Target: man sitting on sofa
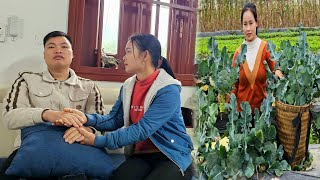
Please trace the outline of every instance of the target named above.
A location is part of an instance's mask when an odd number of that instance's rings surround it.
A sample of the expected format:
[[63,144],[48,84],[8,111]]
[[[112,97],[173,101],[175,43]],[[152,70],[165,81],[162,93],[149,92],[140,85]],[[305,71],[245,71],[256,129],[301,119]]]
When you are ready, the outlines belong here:
[[[46,35],[43,40],[44,48],[44,58],[47,65],[47,69],[41,73],[26,72],[20,73],[18,78],[16,79],[4,100],[3,111],[3,119],[5,126],[9,129],[22,129],[38,125],[42,123],[52,123],[56,120],[69,115],[62,110],[68,107],[75,108],[86,113],[93,113],[104,114],[104,109],[102,99],[98,88],[93,81],[79,77],[75,73],[70,67],[73,58],[72,39],[66,34],[59,31],[53,31]],[[0,171],[0,179],[19,179],[19,177],[11,176],[5,174],[17,153],[16,149],[2,165]],[[64,134],[67,143],[80,142],[84,137],[79,133],[75,127],[70,127]],[[15,142],[17,149],[21,144],[21,138],[19,134]],[[90,127],[86,127],[87,131],[94,131]]]

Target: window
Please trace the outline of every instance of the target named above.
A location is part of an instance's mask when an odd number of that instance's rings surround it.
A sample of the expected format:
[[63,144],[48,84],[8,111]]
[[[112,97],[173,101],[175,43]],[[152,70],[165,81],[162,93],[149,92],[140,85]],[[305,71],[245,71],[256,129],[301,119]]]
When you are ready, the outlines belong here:
[[117,54],[118,44],[119,21],[120,17],[120,0],[108,0],[110,1],[105,1],[103,9],[103,22],[102,41],[102,48],[107,50],[112,54]]
[[162,55],[168,59],[175,74],[183,85],[193,85],[194,63],[194,58],[196,31],[197,0],[69,0],[69,10],[68,33],[74,41],[73,46],[75,57],[72,64],[72,68],[76,71],[78,75],[95,80],[112,81],[118,81],[122,82],[130,76],[125,71],[121,60],[125,53],[124,49],[128,38],[131,34],[140,32],[153,34],[160,40],[162,47]]

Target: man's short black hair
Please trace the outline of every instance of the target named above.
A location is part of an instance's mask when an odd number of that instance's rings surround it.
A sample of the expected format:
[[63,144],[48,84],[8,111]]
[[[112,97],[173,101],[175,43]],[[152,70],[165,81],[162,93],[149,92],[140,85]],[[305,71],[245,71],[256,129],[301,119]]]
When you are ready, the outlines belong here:
[[71,45],[72,45],[72,40],[70,36],[69,36],[65,33],[61,31],[53,31],[49,33],[44,37],[43,42],[44,47],[46,43],[50,38],[63,36],[63,37],[67,38]]

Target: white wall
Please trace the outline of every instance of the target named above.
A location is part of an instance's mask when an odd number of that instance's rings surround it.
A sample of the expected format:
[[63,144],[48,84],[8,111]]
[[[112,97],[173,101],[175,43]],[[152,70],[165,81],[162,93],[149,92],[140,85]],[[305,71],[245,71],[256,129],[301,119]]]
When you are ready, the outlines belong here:
[[0,0],[0,23],[7,24],[7,17],[13,15],[18,16],[22,25],[20,31],[21,31],[15,41],[12,41],[11,37],[7,37],[5,42],[0,42],[0,85],[5,86],[12,83],[17,76],[17,73],[21,71],[42,71],[45,66],[43,58],[43,51],[42,38],[49,32],[56,30],[67,31],[67,27],[68,7],[69,1],[65,0]]
[[[10,16],[14,15],[21,19],[21,24],[23,24],[18,37],[13,42],[11,37],[7,37],[5,42],[0,42],[0,87],[6,87],[12,84],[17,77],[18,72],[25,71],[33,71],[38,72],[43,70],[46,66],[43,59],[43,49],[42,40],[45,35],[50,32],[56,30],[67,32],[68,14],[68,10],[69,0],[0,0],[0,24],[8,24],[7,19]],[[183,87],[182,92],[182,105],[185,105],[188,98],[192,96],[193,87]],[[99,87],[120,87],[122,83],[108,82],[101,82],[97,82]]]

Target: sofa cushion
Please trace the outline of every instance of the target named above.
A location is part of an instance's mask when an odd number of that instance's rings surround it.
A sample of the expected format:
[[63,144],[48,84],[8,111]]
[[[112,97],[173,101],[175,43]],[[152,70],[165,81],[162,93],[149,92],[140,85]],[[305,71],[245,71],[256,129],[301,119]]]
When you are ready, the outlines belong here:
[[[15,149],[14,146],[14,142],[16,137],[19,133],[18,134],[18,130],[8,130],[7,126],[6,128],[5,126],[2,119],[3,117],[1,116],[2,112],[2,110],[4,109],[0,108],[0,158],[5,158],[9,156]],[[4,106],[3,105],[3,103],[0,103],[0,107]],[[0,91],[1,93],[1,89]]]
[[22,129],[21,133],[22,143],[11,165],[6,172],[7,175],[15,175],[23,177],[33,177],[42,178],[50,176],[58,176],[71,175],[84,174],[89,177],[101,179],[106,179],[113,172],[114,167],[111,159],[104,149],[98,148],[77,143],[69,144],[64,142],[63,135],[66,129],[65,127],[52,126],[46,123],[43,123],[38,125]]

